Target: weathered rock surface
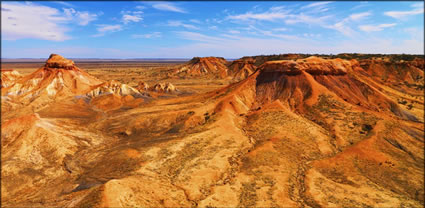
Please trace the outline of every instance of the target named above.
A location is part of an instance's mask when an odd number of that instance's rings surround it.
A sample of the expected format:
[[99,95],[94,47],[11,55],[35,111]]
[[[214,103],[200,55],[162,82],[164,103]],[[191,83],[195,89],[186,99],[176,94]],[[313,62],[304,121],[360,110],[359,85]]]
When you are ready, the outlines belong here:
[[[312,58],[266,62],[245,79],[220,89],[201,94],[162,99],[154,99],[142,105],[125,105],[135,100],[131,95],[103,94],[86,102],[81,100],[58,103],[35,113],[17,117],[12,111],[4,111],[12,117],[2,121],[2,205],[13,207],[33,206],[90,207],[127,207],[132,206],[155,207],[402,207],[424,207],[424,172],[423,89],[414,89],[409,85],[402,91],[373,73],[375,65],[362,65],[362,61]],[[415,104],[410,110],[396,100],[405,99]],[[417,69],[411,67],[405,67],[406,74],[414,74]],[[394,73],[394,81],[406,75]],[[396,65],[389,64],[387,70]],[[412,80],[412,84],[420,81]]]
[[22,77],[22,75],[18,72],[14,70],[10,69],[2,69],[1,71],[1,75],[0,86],[1,88],[5,88],[10,86],[18,79]]
[[250,75],[254,73],[257,68],[257,66],[255,66],[255,60],[252,58],[247,58],[243,59],[239,59],[232,62],[229,66],[229,74],[234,80],[238,80],[238,81],[246,78]]
[[188,63],[177,69],[173,70],[172,74],[174,75],[181,76],[208,76],[224,78],[228,76],[228,70],[227,65],[226,67],[227,62],[224,58],[216,57],[194,57],[193,59],[188,62]]

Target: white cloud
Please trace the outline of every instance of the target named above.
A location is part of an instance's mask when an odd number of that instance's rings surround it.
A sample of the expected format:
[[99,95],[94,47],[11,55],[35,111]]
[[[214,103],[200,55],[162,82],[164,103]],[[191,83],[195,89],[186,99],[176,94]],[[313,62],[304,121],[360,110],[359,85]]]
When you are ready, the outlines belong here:
[[287,13],[277,12],[273,12],[269,11],[271,12],[258,13],[246,12],[248,13],[237,15],[231,15],[227,16],[227,19],[238,20],[263,20],[272,21],[280,19],[284,19],[288,17],[288,15]]
[[152,5],[153,8],[164,11],[168,11],[182,13],[188,13],[185,10],[179,7],[174,4],[167,2],[163,2],[159,3],[156,3]]
[[324,25],[325,28],[333,29],[339,32],[348,37],[352,37],[357,33],[347,24],[354,22],[359,21],[373,14],[370,12],[363,12],[361,13],[356,13],[352,14],[340,21],[334,24],[328,25]]
[[130,22],[139,22],[144,19],[140,16],[142,15],[135,14],[137,15],[133,15],[125,14],[122,16],[122,20],[124,24],[128,24]]
[[349,20],[350,19],[354,21],[357,21],[365,18],[366,17],[370,16],[372,14],[369,12],[361,12],[363,13],[358,13],[352,14],[349,16]]
[[103,25],[98,25],[97,31],[98,30],[100,32],[116,32],[122,30],[122,26],[120,25],[109,25],[101,24]]
[[345,24],[346,23],[345,21],[341,21],[341,22],[336,23],[332,25],[324,26],[330,29],[333,29],[341,33],[346,36],[351,37],[355,34],[355,31]]
[[97,25],[97,28],[98,34],[92,35],[92,37],[99,37],[103,36],[107,33],[111,33],[121,31],[123,29],[121,25],[117,24],[115,25],[99,24],[101,25]]
[[69,7],[74,7],[74,5],[67,2],[61,1],[55,1],[53,2],[59,4]]
[[167,25],[169,26],[176,27],[183,27],[189,29],[199,29],[199,28],[193,25],[182,23],[184,22],[178,21],[174,21],[170,20]]
[[232,34],[238,34],[241,32],[237,30],[229,30],[228,32]]
[[371,25],[361,25],[360,24],[359,29],[366,32],[372,32],[381,31],[385,28],[393,27],[397,24],[393,23],[391,24],[387,24]]
[[1,2],[1,27],[2,39],[9,40],[14,40],[26,38],[31,38],[55,41],[62,41],[72,38],[65,33],[71,29],[65,26],[70,20],[67,16],[55,8],[29,3],[5,2]]
[[74,21],[78,24],[83,26],[87,25],[91,22],[97,20],[98,15],[97,14],[93,14],[86,11],[82,12],[76,11],[75,9],[71,8],[63,8],[64,13],[67,18]]
[[134,34],[133,33],[132,38],[158,38],[162,36],[162,33],[160,32],[152,32],[154,33],[144,34]]
[[419,8],[408,11],[390,11],[383,13],[386,15],[392,17],[396,19],[402,19],[408,16],[420,14],[422,14],[424,13],[424,9],[422,5],[422,8]]
[[217,26],[209,26],[208,29],[215,30],[219,29],[218,28]]
[[301,14],[297,15],[290,15],[288,19],[286,20],[285,21],[286,24],[290,24],[303,23],[313,25],[322,25],[324,24],[326,20],[330,19],[332,16],[329,15],[325,16],[318,17]]
[[329,1],[325,1],[327,2],[319,2],[311,3],[307,5],[302,7],[301,9],[305,9],[315,7],[317,7],[329,4],[329,3],[333,3]]
[[134,7],[139,10],[142,10],[147,8],[144,6],[139,5],[139,6]]
[[78,24],[83,26],[87,25],[91,22],[97,20],[98,15],[96,14],[92,14],[88,12],[77,12],[76,15],[78,22]]

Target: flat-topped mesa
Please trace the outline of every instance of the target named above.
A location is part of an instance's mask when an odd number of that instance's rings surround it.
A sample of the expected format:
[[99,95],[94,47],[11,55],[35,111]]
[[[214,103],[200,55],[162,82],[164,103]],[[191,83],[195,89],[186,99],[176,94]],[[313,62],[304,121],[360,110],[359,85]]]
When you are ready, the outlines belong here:
[[75,66],[74,62],[63,57],[57,54],[51,54],[46,62],[45,67],[48,68],[59,68],[69,70],[71,70],[75,68]]
[[288,75],[296,75],[300,74],[304,71],[312,75],[344,75],[355,68],[359,65],[357,61],[350,61],[337,58],[338,59],[325,59],[312,56],[305,59],[291,60],[268,61],[259,67],[261,71],[268,72],[282,72]]
[[212,57],[193,57],[189,62],[189,64],[204,63],[208,61],[209,62],[221,62],[225,63],[227,61],[222,57],[216,57],[210,56]]

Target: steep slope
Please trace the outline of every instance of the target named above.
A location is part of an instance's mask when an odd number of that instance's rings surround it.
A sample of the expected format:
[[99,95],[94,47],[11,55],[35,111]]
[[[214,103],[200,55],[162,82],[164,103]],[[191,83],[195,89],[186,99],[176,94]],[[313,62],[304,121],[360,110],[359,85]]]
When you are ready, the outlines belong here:
[[75,66],[74,62],[66,59],[61,56],[53,53],[46,62],[45,66],[41,68],[29,75],[19,79],[12,85],[2,90],[2,96],[8,96],[14,101],[28,104],[33,103],[36,105],[42,105],[52,101],[56,98],[84,94],[103,82],[92,76]]
[[419,90],[423,89],[424,81],[424,59],[416,59],[412,61],[394,61],[378,59],[371,59],[361,60],[360,63],[361,67],[365,70],[368,75],[373,78],[377,81],[397,89],[406,91]]
[[218,57],[195,57],[186,64],[177,69],[173,70],[172,75],[176,75],[180,77],[184,77],[187,76],[191,77],[195,76],[210,76],[215,77],[224,78],[228,76],[227,62],[224,58]]
[[1,75],[0,86],[1,88],[5,88],[10,86],[18,79],[22,77],[22,75],[18,72],[14,70],[10,69],[2,69],[1,71]]
[[251,58],[244,58],[246,59],[242,59],[234,60],[229,66],[229,75],[235,80],[241,80],[246,78],[253,73],[254,73],[257,67],[253,64],[255,64],[255,60]]

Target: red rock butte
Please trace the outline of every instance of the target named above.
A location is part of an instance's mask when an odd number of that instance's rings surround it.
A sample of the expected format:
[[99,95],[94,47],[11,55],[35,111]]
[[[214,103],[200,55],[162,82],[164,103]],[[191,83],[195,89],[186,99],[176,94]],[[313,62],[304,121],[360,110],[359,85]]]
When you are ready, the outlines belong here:
[[67,59],[57,54],[51,54],[46,62],[45,67],[48,68],[60,68],[70,70],[74,69],[75,65],[73,61]]
[[265,72],[281,72],[288,75],[295,75],[299,74],[303,71],[313,75],[345,75],[349,71],[353,70],[354,67],[359,67],[358,61],[349,61],[341,59],[325,59],[312,56],[305,59],[289,60],[269,61],[260,66],[259,69]]

